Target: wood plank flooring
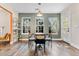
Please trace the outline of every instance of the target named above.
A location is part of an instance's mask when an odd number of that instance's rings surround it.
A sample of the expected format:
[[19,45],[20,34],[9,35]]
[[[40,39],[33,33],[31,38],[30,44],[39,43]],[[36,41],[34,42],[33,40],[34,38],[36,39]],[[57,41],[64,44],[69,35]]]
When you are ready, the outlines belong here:
[[[39,50],[38,51],[36,55],[37,57],[37,55],[40,56],[79,56],[79,49],[77,49],[71,46],[64,42],[58,41],[52,41],[52,49],[49,43],[49,47],[48,45],[48,41],[46,47],[46,51],[44,54],[43,49]],[[2,45],[4,46],[0,45],[0,56],[34,56],[34,52],[35,48],[34,47],[34,42],[31,48],[28,48],[28,43],[26,42],[18,42],[12,45],[5,45],[7,46]]]

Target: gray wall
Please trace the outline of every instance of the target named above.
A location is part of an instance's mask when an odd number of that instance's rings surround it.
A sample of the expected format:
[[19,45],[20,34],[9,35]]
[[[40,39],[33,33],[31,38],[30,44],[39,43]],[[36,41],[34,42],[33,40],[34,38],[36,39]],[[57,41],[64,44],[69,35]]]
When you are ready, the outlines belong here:
[[[53,35],[53,37],[58,38],[62,37],[61,36],[61,23],[60,22],[61,22],[60,18],[60,14],[59,13],[57,14],[49,13],[45,13],[43,14],[44,20],[44,24],[45,26],[44,33],[47,34],[49,33],[49,26],[48,28],[49,24],[48,21],[49,23],[48,18],[51,17],[58,17],[59,21],[59,32],[58,35]],[[30,23],[31,27],[31,33],[35,33],[35,28],[36,30],[35,25],[35,20],[36,14],[34,13],[19,13],[19,17],[18,15],[19,19],[18,23],[19,25],[19,31],[18,32],[21,37],[24,38],[26,37],[26,35],[22,35],[21,32],[21,21],[22,17],[31,17],[31,25]]]

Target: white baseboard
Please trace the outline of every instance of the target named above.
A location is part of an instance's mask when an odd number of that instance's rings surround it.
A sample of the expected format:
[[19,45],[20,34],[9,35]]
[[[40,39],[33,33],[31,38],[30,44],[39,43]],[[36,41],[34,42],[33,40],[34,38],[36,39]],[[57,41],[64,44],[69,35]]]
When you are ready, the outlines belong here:
[[63,40],[61,38],[59,39],[52,38],[54,39],[51,40]]
[[70,45],[78,49],[79,49],[79,45],[71,43],[70,44]]
[[79,45],[77,44],[73,44],[75,43],[68,42],[64,40],[64,41],[68,43],[72,46],[78,49],[79,49]]
[[30,39],[18,39],[21,40],[25,40],[25,41]]
[[13,44],[19,41],[17,40],[13,40],[15,41],[11,41],[10,44]]

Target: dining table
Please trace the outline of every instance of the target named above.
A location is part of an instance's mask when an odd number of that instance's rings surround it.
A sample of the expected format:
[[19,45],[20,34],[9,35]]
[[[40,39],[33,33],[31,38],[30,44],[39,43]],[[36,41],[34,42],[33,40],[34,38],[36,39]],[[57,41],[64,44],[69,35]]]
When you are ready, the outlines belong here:
[[[50,42],[51,44],[51,49],[52,47],[52,39],[53,38],[49,37],[49,35],[45,34],[45,42],[49,41],[47,42],[49,42],[48,45],[49,45]],[[29,48],[32,42],[35,42],[36,38],[35,40],[35,35],[32,35],[29,39],[28,46]]]

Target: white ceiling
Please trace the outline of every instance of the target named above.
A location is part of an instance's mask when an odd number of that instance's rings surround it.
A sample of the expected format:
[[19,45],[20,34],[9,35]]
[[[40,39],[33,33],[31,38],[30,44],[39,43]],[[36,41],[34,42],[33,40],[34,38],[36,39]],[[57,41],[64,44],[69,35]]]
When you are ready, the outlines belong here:
[[[36,10],[35,9],[39,7],[38,3],[8,3],[8,5],[12,7],[14,11],[18,12],[19,13],[36,13]],[[70,3],[41,3],[40,8],[43,13],[60,13],[62,10],[70,5]]]

